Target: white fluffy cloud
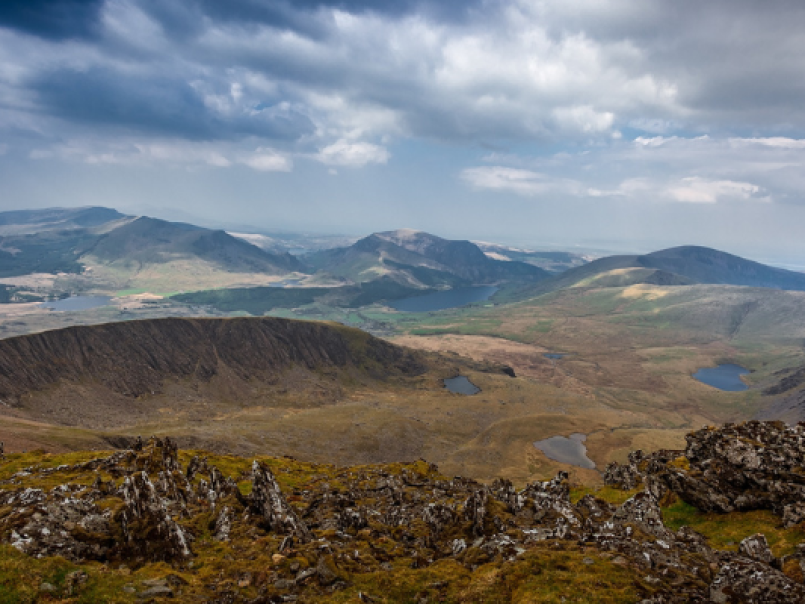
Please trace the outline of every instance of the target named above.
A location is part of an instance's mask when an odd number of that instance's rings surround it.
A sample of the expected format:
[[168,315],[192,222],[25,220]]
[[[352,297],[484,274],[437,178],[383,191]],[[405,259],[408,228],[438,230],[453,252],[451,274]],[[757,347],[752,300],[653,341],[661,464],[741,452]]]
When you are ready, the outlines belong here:
[[387,149],[381,146],[364,142],[352,142],[345,140],[340,140],[325,147],[314,156],[317,160],[328,166],[361,167],[371,163],[384,164],[388,161],[390,155]]
[[762,202],[801,203],[805,196],[805,140],[781,137],[715,139],[707,136],[689,137],[639,137],[633,141],[616,141],[604,147],[590,148],[574,154],[563,152],[548,157],[530,158],[515,155],[491,154],[484,159],[498,165],[467,168],[460,173],[461,179],[476,189],[506,191],[520,195],[556,200],[562,197],[593,198],[605,203],[608,198],[648,203],[657,202],[708,204],[731,202]]
[[488,189],[513,192],[521,195],[534,196],[560,192],[574,195],[579,194],[582,189],[580,183],[569,180],[553,178],[537,172],[530,170],[500,166],[466,168],[461,175],[463,179],[472,186],[478,189]]
[[255,153],[240,160],[240,162],[255,170],[263,172],[290,172],[293,168],[293,163],[291,159],[286,156],[282,155],[271,149],[259,148]]
[[[756,198],[761,188],[751,183],[726,180],[710,180],[698,177],[687,177],[682,179],[677,186],[670,187],[667,191],[668,195],[676,201],[690,203],[715,203],[723,199],[739,199],[743,200]],[[768,197],[761,200],[768,201]]]
[[45,148],[34,149],[30,154],[30,158],[35,160],[56,159],[93,165],[144,166],[169,166],[187,168],[211,167],[216,168],[227,168],[237,165],[243,165],[260,172],[290,172],[293,168],[293,158],[272,148],[260,147],[251,150],[245,149],[240,145],[223,145],[219,144],[191,142],[180,140],[164,140],[160,141],[131,139],[112,143],[103,139],[78,139]]

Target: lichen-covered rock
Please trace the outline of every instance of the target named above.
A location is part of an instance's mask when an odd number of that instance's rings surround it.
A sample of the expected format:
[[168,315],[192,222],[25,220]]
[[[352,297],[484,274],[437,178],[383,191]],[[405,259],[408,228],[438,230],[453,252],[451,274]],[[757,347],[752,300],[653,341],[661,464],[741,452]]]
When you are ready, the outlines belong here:
[[794,582],[782,573],[759,561],[736,557],[722,566],[710,585],[710,600],[718,604],[800,604],[805,601],[805,587]]
[[739,546],[739,553],[743,556],[768,565],[772,565],[775,560],[766,538],[764,534],[755,534],[742,540]]
[[640,529],[644,533],[660,539],[673,539],[673,534],[663,523],[662,514],[656,499],[645,491],[635,495],[618,508],[613,515],[611,520],[613,524],[625,526],[630,525]]
[[116,519],[120,524],[124,540],[124,547],[134,555],[150,560],[170,560],[191,557],[189,537],[184,530],[172,517],[171,509],[177,502],[161,498],[145,471],[126,476],[121,491],[125,506]]
[[636,488],[643,480],[643,475],[639,468],[639,464],[644,458],[643,452],[640,450],[629,452],[627,464],[620,464],[616,462],[609,463],[606,468],[603,477],[605,485],[615,486],[624,490],[631,490]]
[[[423,463],[326,470],[303,486],[284,493],[268,465],[257,461],[240,469],[237,477],[227,476],[206,460],[195,456],[184,469],[171,439],[150,439],[140,447],[72,466],[26,468],[0,484],[0,539],[31,556],[59,555],[76,562],[91,560],[133,566],[161,560],[190,573],[193,550],[211,544],[220,551],[238,552],[245,541],[261,544],[259,556],[269,556],[268,568],[210,582],[217,601],[238,601],[237,589],[259,584],[261,601],[309,601],[344,588],[355,574],[424,568],[446,559],[471,571],[487,564],[520,563],[534,549],[583,551],[585,565],[608,559],[639,577],[639,592],[646,602],[675,604],[705,602],[801,602],[803,588],[778,570],[797,577],[799,563],[805,562],[805,545],[780,561],[773,556],[762,534],[744,539],[737,554],[712,550],[704,536],[685,526],[674,532],[663,523],[659,500],[679,486],[681,497],[696,493],[704,502],[742,495],[744,501],[769,501],[790,494],[800,470],[787,460],[767,469],[754,460],[786,459],[787,452],[768,453],[762,446],[778,447],[796,440],[783,426],[729,426],[722,435],[693,433],[690,451],[629,456],[644,489],[616,507],[589,494],[573,505],[567,473],[517,489],[511,482],[498,480],[488,486],[466,478],[445,479],[434,466]],[[20,481],[36,479],[36,486],[58,484],[59,476],[83,475],[81,485],[66,481],[55,488],[24,488]],[[181,595],[182,585],[159,584],[160,594],[131,588],[141,596]],[[748,431],[764,440],[730,444],[734,436]],[[789,516],[796,513],[797,501],[788,502]],[[237,487],[251,477],[251,491]],[[717,492],[722,480],[730,495]],[[721,457],[704,460],[705,451]],[[738,468],[749,474],[742,480]]]
[[250,505],[260,516],[270,530],[282,534],[292,535],[302,542],[308,541],[312,538],[309,529],[288,504],[281,490],[269,468],[255,460],[252,467],[253,485],[250,500]]
[[215,521],[212,529],[213,537],[216,541],[229,541],[233,519],[233,513],[229,506],[222,508]]
[[464,516],[471,524],[471,531],[474,537],[479,537],[485,535],[485,523],[487,515],[487,505],[489,496],[488,492],[484,487],[473,492],[467,499],[464,504]]
[[574,506],[570,503],[570,490],[568,482],[568,473],[560,472],[550,481],[533,483],[529,484],[519,495],[519,499],[524,501],[522,508],[517,515],[529,517],[536,521],[559,520],[563,524],[568,524],[575,527],[581,526],[581,516]]
[[[79,492],[69,489],[56,488],[47,494],[43,492],[34,493],[29,491],[0,497],[0,508],[4,505],[12,506],[13,511],[0,522],[0,526],[11,527],[11,544],[20,551],[35,556],[60,556],[73,561],[89,559],[100,560],[106,558],[115,542],[110,535],[110,515],[96,506],[93,502],[80,498]],[[16,507],[24,502],[24,506]]]
[[707,427],[687,435],[687,448],[683,451],[659,451],[646,455],[631,453],[627,465],[610,464],[605,474],[605,483],[625,489],[642,483],[658,500],[668,490],[700,510],[725,513],[761,509],[769,509],[782,516],[787,527],[805,521],[805,452],[805,423],[790,427],[781,422],[748,421],[738,424],[728,424],[720,428]]
[[782,516],[783,524],[786,528],[790,528],[805,521],[805,502],[794,502],[783,506],[783,514]]

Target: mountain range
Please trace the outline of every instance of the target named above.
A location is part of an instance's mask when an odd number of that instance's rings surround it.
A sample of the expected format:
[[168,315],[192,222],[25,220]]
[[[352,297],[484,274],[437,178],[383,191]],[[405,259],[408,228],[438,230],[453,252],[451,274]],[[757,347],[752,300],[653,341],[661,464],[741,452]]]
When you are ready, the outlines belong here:
[[680,246],[642,255],[618,255],[601,258],[551,277],[529,289],[523,295],[529,296],[538,295],[568,287],[621,287],[640,284],[657,285],[676,285],[709,284],[770,288],[786,290],[805,291],[805,274],[769,266],[721,251],[701,246]]
[[503,261],[490,258],[474,243],[464,240],[448,240],[420,231],[401,229],[371,234],[348,247],[325,250],[307,256],[303,259],[314,269],[330,275],[357,283],[369,281],[384,276],[406,285],[424,288],[489,283],[516,280],[538,281],[549,277],[550,273],[536,266],[518,261]]
[[61,284],[56,290],[114,292],[130,288],[158,291],[191,288],[196,284],[203,286],[222,286],[251,283],[258,276],[258,283],[293,272],[303,271],[304,267],[294,256],[269,252],[223,231],[145,217],[126,216],[108,208],[91,207],[75,209],[51,209],[0,213],[0,277],[6,278],[37,274],[61,276]]
[[[253,307],[263,312],[278,305],[290,307],[315,301],[350,307],[437,290],[474,285],[498,285],[508,289],[508,299],[525,299],[569,287],[623,287],[640,284],[663,286],[713,284],[805,291],[805,274],[768,266],[707,247],[683,246],[641,255],[617,255],[592,260],[566,252],[532,252],[489,243],[446,239],[425,232],[406,229],[373,233],[348,246],[293,255],[254,237],[142,216],[127,216],[107,207],[67,208],[0,212],[0,277],[7,279],[1,296],[5,301],[33,299],[76,292],[115,293],[120,291],[181,292],[220,292],[201,296],[205,300],[220,299],[226,310],[235,310],[237,298],[250,299]],[[29,275],[51,275],[55,280],[48,291],[13,290],[13,279]],[[278,294],[267,289],[250,291],[289,277],[306,290]]]

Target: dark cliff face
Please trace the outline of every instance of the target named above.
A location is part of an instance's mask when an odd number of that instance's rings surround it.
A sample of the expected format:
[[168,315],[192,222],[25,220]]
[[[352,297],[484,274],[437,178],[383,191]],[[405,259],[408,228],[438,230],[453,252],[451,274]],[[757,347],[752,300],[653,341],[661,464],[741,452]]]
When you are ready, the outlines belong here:
[[15,404],[25,393],[46,389],[61,383],[96,383],[124,396],[138,396],[161,391],[163,382],[170,378],[193,378],[203,382],[224,371],[246,381],[253,380],[271,382],[273,377],[294,367],[308,370],[351,369],[379,379],[389,376],[417,375],[425,369],[416,353],[375,338],[358,330],[328,324],[272,318],[237,318],[233,319],[160,319],[68,328],[0,341],[0,396],[5,402]]

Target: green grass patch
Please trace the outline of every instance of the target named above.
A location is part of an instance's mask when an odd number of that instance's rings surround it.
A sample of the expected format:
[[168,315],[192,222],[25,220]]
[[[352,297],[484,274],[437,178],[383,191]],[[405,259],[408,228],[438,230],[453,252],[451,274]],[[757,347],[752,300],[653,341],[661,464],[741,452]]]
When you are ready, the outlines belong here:
[[585,486],[580,486],[571,489],[570,496],[571,502],[575,504],[587,495],[592,495],[613,505],[620,505],[642,490],[641,488],[625,491],[614,487],[608,486],[593,487]]
[[745,538],[759,532],[765,535],[774,554],[779,557],[793,553],[796,545],[805,540],[805,531],[800,527],[786,529],[782,527],[780,517],[767,510],[760,510],[722,514],[711,512],[702,512],[693,506],[682,501],[678,502],[662,510],[665,524],[674,531],[684,526],[689,526],[707,537],[712,547],[724,550],[737,550],[740,542]]

